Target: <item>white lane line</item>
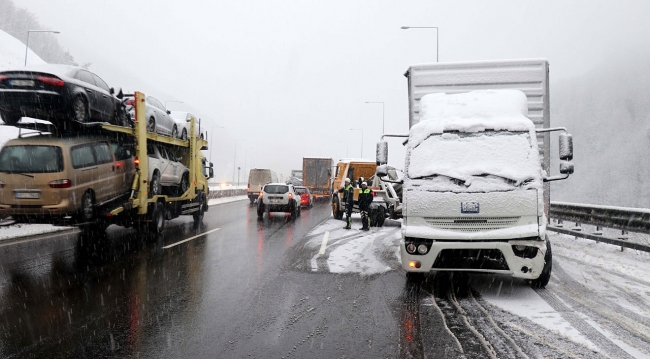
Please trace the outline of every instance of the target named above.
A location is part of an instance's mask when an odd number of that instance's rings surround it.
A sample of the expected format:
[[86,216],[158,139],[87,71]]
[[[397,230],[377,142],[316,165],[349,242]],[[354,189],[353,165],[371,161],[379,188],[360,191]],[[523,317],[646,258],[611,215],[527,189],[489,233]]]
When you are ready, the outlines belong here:
[[325,252],[329,235],[330,231],[326,231],[323,238],[319,253],[318,252],[319,256],[321,256],[325,254]]
[[211,230],[192,237],[186,239],[172,244],[167,246],[162,247],[163,249],[167,249],[175,246],[189,241],[199,237],[204,236],[210,233],[211,233],[221,229],[220,228],[216,228],[216,229]]

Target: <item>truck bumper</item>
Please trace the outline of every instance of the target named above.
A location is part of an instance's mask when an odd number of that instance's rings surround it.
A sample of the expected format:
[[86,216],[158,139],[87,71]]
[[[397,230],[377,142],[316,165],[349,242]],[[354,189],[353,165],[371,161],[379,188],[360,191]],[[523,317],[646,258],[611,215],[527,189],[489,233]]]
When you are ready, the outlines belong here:
[[[530,279],[537,279],[542,272],[545,263],[544,258],[546,250],[546,244],[543,240],[515,239],[499,241],[473,242],[427,242],[429,249],[424,255],[407,253],[405,240],[402,238],[400,245],[402,264],[403,269],[410,272],[453,271],[462,272],[495,273],[507,274],[517,278]],[[514,246],[524,246],[525,250],[518,252]]]

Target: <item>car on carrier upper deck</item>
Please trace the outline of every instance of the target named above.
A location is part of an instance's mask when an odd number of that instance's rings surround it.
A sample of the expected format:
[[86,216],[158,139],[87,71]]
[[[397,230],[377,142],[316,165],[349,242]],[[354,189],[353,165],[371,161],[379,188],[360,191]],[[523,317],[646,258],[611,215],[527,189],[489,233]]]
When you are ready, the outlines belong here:
[[0,115],[6,125],[16,125],[22,117],[30,117],[48,121],[64,127],[72,120],[81,123],[94,122],[107,122],[113,124],[125,126],[131,125],[120,99],[114,96],[114,89],[110,87],[97,75],[83,68],[71,66],[46,64],[30,66],[19,69],[0,72]]

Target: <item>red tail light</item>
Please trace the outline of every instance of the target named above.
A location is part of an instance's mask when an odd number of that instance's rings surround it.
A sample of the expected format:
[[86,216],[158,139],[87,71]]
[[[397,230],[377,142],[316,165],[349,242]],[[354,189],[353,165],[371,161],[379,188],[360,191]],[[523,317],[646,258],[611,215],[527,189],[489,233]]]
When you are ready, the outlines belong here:
[[134,159],[134,163],[136,167],[138,167],[140,163],[139,159],[137,158],[139,157],[135,157]]
[[125,105],[130,106],[134,106],[135,102],[134,99],[129,99],[125,101]]
[[247,189],[249,192],[250,190],[250,184],[248,184]]
[[57,180],[49,182],[49,186],[52,188],[70,188],[72,183],[71,184],[71,180],[67,179],[63,179],[61,180]]
[[0,75],[0,81],[3,81],[7,79],[8,77],[5,75]]
[[375,191],[371,191],[373,197],[376,196],[376,192]]
[[64,81],[56,77],[52,77],[41,76],[37,77],[37,80],[49,85],[51,85],[61,87],[65,85]]
[[5,187],[5,183],[2,181],[0,181],[0,188],[4,188]]

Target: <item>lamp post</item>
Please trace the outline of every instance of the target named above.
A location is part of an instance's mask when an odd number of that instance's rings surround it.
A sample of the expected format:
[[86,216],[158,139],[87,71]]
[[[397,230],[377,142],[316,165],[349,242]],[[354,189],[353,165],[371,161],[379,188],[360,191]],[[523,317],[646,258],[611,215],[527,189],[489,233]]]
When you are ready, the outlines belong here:
[[235,178],[236,164],[236,160],[237,144],[240,142],[246,142],[243,140],[236,140],[235,145],[234,157],[233,166],[233,185],[235,182]]
[[164,104],[165,108],[165,109],[169,109],[167,107],[167,103],[179,103],[184,104],[184,102],[183,101],[167,100],[166,100]]
[[352,128],[349,130],[357,130],[361,131],[361,158],[363,158],[363,129],[358,129]]
[[241,186],[240,185],[240,173],[241,167],[237,167],[238,172],[237,181],[237,187]]
[[438,43],[439,45],[439,28],[437,27],[425,27],[427,26],[421,27],[407,26],[403,26],[400,28],[405,30],[408,29],[436,29],[436,62],[439,62],[439,51],[438,53],[439,48]]
[[29,39],[30,33],[34,32],[37,33],[52,33],[57,34],[61,33],[59,31],[51,30],[28,30],[27,32],[28,34],[26,44],[25,57],[24,64],[26,67],[27,63],[27,57],[28,53]]
[[364,103],[369,104],[381,104],[382,106],[382,134],[385,134],[385,117],[384,106],[384,102],[375,102],[367,101]]

